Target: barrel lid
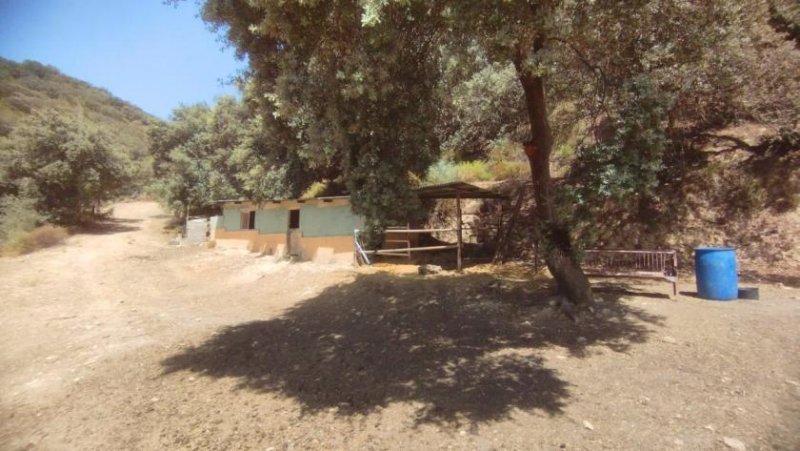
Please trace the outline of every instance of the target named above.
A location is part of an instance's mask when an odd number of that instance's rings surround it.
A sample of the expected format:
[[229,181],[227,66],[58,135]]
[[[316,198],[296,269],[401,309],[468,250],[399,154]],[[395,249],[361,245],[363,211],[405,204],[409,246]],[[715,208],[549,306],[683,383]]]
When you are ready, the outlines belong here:
[[697,247],[693,249],[696,251],[735,251],[735,248],[731,247]]

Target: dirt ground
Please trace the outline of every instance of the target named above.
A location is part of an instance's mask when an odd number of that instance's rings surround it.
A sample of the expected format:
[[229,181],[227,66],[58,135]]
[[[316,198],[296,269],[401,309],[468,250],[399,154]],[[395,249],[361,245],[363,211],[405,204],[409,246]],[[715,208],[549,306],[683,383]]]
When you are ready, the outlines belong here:
[[129,203],[116,206],[116,220],[94,233],[72,236],[68,244],[21,257],[0,259],[0,287],[3,293],[0,320],[0,449],[248,449],[269,450],[332,449],[677,449],[800,449],[800,286],[761,285],[760,301],[708,302],[692,296],[692,280],[682,282],[678,299],[670,299],[668,283],[597,283],[596,315],[574,324],[553,309],[547,279],[530,280],[520,267],[474,268],[461,275],[419,276],[402,271],[281,263],[240,251],[172,246],[162,231],[166,218],[153,203]]

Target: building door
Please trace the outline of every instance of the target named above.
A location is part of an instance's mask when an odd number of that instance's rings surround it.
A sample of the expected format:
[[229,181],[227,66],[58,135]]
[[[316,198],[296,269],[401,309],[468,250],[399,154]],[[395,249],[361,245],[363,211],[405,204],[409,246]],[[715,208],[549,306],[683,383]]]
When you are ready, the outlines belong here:
[[301,249],[300,240],[301,236],[300,225],[300,209],[294,209],[289,211],[288,238],[287,240],[289,255],[294,256],[301,256]]

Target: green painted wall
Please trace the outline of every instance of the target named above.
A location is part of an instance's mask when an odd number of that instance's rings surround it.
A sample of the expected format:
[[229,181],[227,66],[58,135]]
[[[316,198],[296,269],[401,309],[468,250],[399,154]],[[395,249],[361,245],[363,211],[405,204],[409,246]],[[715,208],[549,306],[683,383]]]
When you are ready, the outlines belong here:
[[289,213],[287,209],[280,209],[256,210],[255,227],[260,233],[266,234],[286,233],[288,228],[288,221]]
[[362,223],[361,218],[353,214],[349,206],[329,207],[319,207],[310,205],[308,206],[303,206],[300,211],[300,229],[304,237],[341,236],[352,236],[354,228],[359,228]]
[[226,230],[232,231],[235,230],[240,230],[241,226],[241,209],[237,207],[233,208],[223,208],[222,227]]
[[[360,217],[353,214],[349,206],[327,207],[320,207],[313,205],[303,205],[300,209],[300,230],[305,237],[348,236],[353,235],[353,230],[362,226],[363,222]],[[257,210],[255,218],[255,228],[260,233],[264,234],[287,233],[289,217],[289,208],[272,208],[271,209]],[[221,227],[230,231],[240,230],[241,220],[241,207],[225,207],[221,220]]]

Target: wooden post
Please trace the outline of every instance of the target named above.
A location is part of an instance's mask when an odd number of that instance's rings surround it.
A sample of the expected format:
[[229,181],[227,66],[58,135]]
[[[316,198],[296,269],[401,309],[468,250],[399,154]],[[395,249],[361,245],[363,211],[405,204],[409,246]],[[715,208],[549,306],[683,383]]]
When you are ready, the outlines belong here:
[[462,218],[461,203],[460,194],[457,194],[456,200],[457,232],[457,270],[460,272],[462,269],[462,247],[463,243],[462,232]]

